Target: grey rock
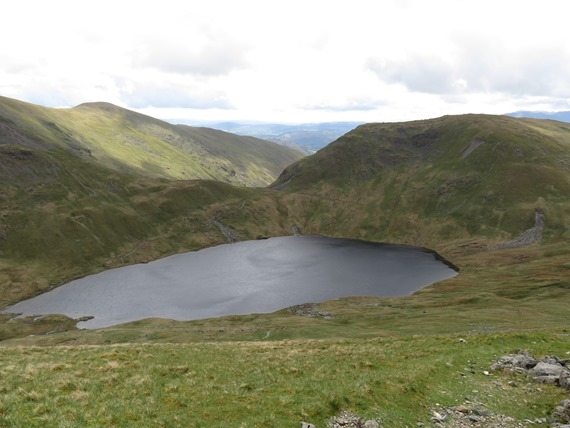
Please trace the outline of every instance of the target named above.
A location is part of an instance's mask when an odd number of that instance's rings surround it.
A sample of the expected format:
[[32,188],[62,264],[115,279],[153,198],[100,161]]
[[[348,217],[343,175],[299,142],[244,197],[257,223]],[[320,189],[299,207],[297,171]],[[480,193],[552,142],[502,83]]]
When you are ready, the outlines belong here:
[[537,360],[531,355],[529,355],[525,353],[520,353],[522,354],[516,354],[513,359],[512,362],[513,366],[522,368],[529,369],[533,367],[537,364]]
[[570,390],[570,372],[569,370],[565,370],[560,374],[559,379],[559,386],[565,388],[565,389]]
[[519,368],[524,369],[528,369],[534,367],[538,361],[531,355],[525,352],[521,352],[517,354],[511,354],[500,357],[491,367],[493,370],[514,369]]
[[561,401],[557,407],[555,409],[552,414],[552,417],[560,421],[565,423],[570,422],[570,399],[566,399],[566,400]]
[[327,422],[327,427],[330,428],[354,428],[352,427],[360,428],[364,425],[361,419],[355,415],[349,412],[341,412],[340,416],[334,417]]
[[543,384],[556,385],[560,384],[559,383],[559,376],[534,376],[533,378],[535,382]]
[[488,410],[479,408],[474,408],[472,411],[474,415],[481,416],[490,416],[490,412]]
[[562,365],[558,364],[552,364],[543,362],[539,362],[536,366],[529,370],[529,374],[534,377],[541,376],[554,376],[559,377],[561,373],[567,370]]
[[545,356],[541,358],[540,357],[540,362],[543,362],[548,364],[557,365],[561,365],[560,362],[560,360],[555,356]]
[[315,425],[314,425],[310,423],[305,422],[301,422],[301,428],[315,428]]
[[373,420],[367,420],[364,424],[364,428],[379,428],[379,425],[377,421]]

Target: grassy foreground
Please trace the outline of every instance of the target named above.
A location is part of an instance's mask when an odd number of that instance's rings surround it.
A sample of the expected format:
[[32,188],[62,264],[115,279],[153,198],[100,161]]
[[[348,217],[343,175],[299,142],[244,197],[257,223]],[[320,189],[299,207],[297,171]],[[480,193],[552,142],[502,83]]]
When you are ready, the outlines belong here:
[[555,403],[564,398],[561,388],[531,384],[522,375],[484,374],[494,357],[523,348],[539,355],[552,354],[564,355],[570,351],[570,336],[566,331],[549,329],[544,331],[476,334],[465,336],[465,343],[456,335],[413,336],[402,338],[299,340],[272,342],[237,342],[186,344],[152,344],[0,349],[0,375],[2,379],[0,411],[0,426],[20,427],[157,426],[299,427],[301,421],[309,421],[320,427],[342,410],[350,411],[364,418],[376,419],[391,427],[416,426],[417,422],[429,422],[433,408],[463,404],[466,399],[496,414],[503,414],[520,420],[549,416]]
[[386,427],[414,427],[420,421],[430,426],[431,411],[468,402],[496,414],[510,416],[519,421],[548,417],[557,403],[568,394],[559,388],[534,384],[524,376],[499,373],[485,374],[495,357],[525,349],[538,356],[547,355],[570,356],[570,332],[567,325],[570,290],[568,279],[570,246],[562,240],[518,249],[481,251],[479,242],[466,242],[443,251],[462,268],[459,276],[433,285],[405,298],[347,298],[320,303],[316,308],[333,316],[304,317],[290,311],[187,322],[146,320],[95,331],[56,331],[70,327],[68,320],[51,317],[44,320],[5,321],[3,327],[17,329],[39,323],[45,330],[28,330],[46,333],[0,341],[0,426],[15,427],[155,426],[298,427],[303,420],[321,427],[342,411],[349,411],[364,419],[376,419]]

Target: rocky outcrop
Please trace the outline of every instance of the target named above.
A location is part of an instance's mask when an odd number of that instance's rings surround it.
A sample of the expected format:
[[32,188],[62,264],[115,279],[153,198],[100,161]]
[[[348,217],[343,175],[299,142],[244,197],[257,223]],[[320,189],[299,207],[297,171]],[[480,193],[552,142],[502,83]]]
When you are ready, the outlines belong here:
[[570,390],[570,360],[562,360],[555,356],[545,356],[539,359],[534,358],[531,354],[522,351],[516,354],[511,354],[500,357],[491,367],[494,370],[501,370],[507,372],[513,372],[526,373],[533,378],[534,382],[555,385]]
[[525,231],[516,238],[515,239],[497,244],[495,248],[497,249],[514,248],[524,247],[542,240],[542,235],[544,227],[544,215],[538,208],[535,212],[535,223],[533,227]]
[[[538,383],[555,385],[570,391],[570,359],[561,359],[555,356],[547,356],[537,359],[527,352],[521,350],[519,353],[506,355],[499,358],[491,367],[494,370],[500,370],[504,372],[515,372],[528,374],[534,381]],[[559,403],[552,413],[553,427],[570,427],[570,399],[566,399]]]
[[289,312],[297,315],[309,317],[321,317],[325,319],[330,319],[334,318],[334,315],[328,312],[321,310],[318,304],[312,303],[307,303],[303,304],[297,305],[287,308]]
[[[431,421],[433,425],[438,428],[469,428],[473,427],[484,428],[524,428],[528,426],[527,424],[518,422],[513,418],[505,415],[492,414],[487,410],[481,407],[473,406],[467,403],[462,405],[452,407],[442,408],[432,412],[432,416]],[[418,422],[417,427],[423,427],[427,425]],[[542,423],[542,421],[532,421],[532,423]]]
[[[338,416],[331,418],[327,423],[326,427],[329,428],[383,428],[378,421],[372,419],[368,420],[364,420],[357,416],[349,412],[341,412]],[[305,422],[301,422],[301,428],[316,428],[316,426],[311,423]]]

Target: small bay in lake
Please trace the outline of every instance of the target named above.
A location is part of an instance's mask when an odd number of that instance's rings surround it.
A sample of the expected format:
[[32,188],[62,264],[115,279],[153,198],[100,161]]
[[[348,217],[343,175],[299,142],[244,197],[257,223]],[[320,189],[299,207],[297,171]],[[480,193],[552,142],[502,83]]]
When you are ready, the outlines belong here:
[[271,312],[294,305],[351,296],[374,296],[391,297],[408,295],[432,283],[455,276],[457,272],[432,251],[415,247],[377,243],[357,240],[314,236],[292,236],[234,243],[171,256],[148,263],[127,266],[110,270],[76,280],[34,298],[20,302],[1,311],[29,315],[62,314],[75,318],[90,316],[94,318],[77,325],[82,328],[99,328],[152,317],[188,320],[234,315]]

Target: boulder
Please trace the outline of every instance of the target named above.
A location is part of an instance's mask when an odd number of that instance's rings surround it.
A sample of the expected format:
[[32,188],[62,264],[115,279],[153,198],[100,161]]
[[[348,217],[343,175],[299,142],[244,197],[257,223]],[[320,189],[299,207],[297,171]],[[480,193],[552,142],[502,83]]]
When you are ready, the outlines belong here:
[[570,399],[566,399],[559,403],[559,404],[555,409],[552,414],[552,417],[562,422],[567,423],[565,422],[570,422]]
[[491,367],[494,370],[499,370],[520,368],[526,370],[531,368],[535,366],[538,362],[533,356],[523,351],[516,354],[511,354],[500,357]]
[[550,376],[559,377],[563,372],[568,371],[567,369],[558,363],[554,364],[543,362],[539,362],[532,368],[527,372],[534,377],[541,377]]

